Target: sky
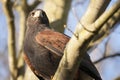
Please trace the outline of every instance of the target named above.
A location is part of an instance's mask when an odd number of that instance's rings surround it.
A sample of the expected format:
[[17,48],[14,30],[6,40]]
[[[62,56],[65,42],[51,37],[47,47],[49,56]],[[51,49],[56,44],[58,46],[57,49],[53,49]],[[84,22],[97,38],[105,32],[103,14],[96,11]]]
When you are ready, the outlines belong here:
[[[2,50],[2,53],[7,46],[6,42],[7,44],[7,38],[6,40],[7,34],[7,26],[6,28],[7,25],[5,16],[3,12],[1,2],[0,5],[0,24],[1,22],[0,27],[0,45],[1,43],[0,48],[0,53]],[[4,46],[3,47],[3,45],[4,45]]]
[[[2,8],[2,4],[0,2],[0,80],[9,80],[5,78],[9,75],[8,64],[6,67],[5,64],[7,62],[3,61],[6,59],[7,61],[7,36],[8,38],[7,27],[6,18],[3,12]],[[109,45],[109,50],[108,50],[110,54],[114,54],[115,53],[120,52],[120,24],[116,25],[118,26],[112,33],[99,44],[95,50],[91,52],[90,56],[91,56],[92,61],[94,61],[98,59],[103,56],[106,40],[107,42],[108,37],[110,37],[110,39],[108,43]],[[103,79],[104,80],[113,80],[118,76],[120,76],[120,57],[115,57],[117,58],[112,58],[111,60],[111,58],[101,62],[100,63],[96,65],[99,70],[99,72],[100,72]],[[73,31],[74,31],[76,24],[77,26],[78,21],[74,14],[74,11],[76,15],[77,13],[77,17],[80,19],[85,12],[85,10],[86,10],[89,3],[89,0],[81,1],[83,0],[73,0],[71,9],[68,16],[69,16],[68,18],[67,27],[68,27]],[[65,30],[65,34],[69,35],[70,36],[73,34],[67,30]],[[110,7],[116,0],[112,0],[111,4],[108,6]],[[16,18],[16,22],[18,22],[17,20]],[[16,15],[17,17],[17,12]]]

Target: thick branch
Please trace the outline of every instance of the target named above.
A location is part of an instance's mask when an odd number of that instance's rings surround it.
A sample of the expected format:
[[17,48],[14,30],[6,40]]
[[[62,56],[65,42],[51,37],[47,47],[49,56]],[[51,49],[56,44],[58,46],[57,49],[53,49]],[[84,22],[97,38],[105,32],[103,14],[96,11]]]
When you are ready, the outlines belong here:
[[[90,0],[90,3],[86,12],[83,16],[85,16],[81,19],[81,23],[85,26],[86,26],[92,23],[105,11],[107,7],[110,2],[110,0]],[[91,10],[92,10],[92,11],[91,12]]]
[[120,80],[120,79],[119,75],[115,80]]
[[100,31],[99,30],[98,35],[97,33],[93,40],[90,44],[88,48],[89,49],[95,45],[96,45],[101,41],[108,35],[110,34],[110,30],[114,27],[115,23],[119,22],[117,21],[120,20],[120,9],[110,18],[109,19],[102,27]]
[[28,6],[29,10],[29,12],[36,8],[42,1],[38,0],[35,0],[33,4]]
[[8,46],[9,60],[9,65],[11,76],[11,80],[16,80],[17,70],[17,65],[16,67],[17,62],[15,61],[17,61],[16,57],[15,42],[15,28],[14,21],[14,17],[13,13],[12,8],[13,3],[9,0],[4,0],[2,1],[3,3],[3,8],[5,13],[7,17],[8,29]]
[[120,53],[115,53],[115,54],[103,57],[98,60],[93,62],[95,64],[99,63],[104,60],[109,58],[120,57]]
[[[81,60],[87,49],[88,44],[89,44],[92,39],[96,34],[90,32],[82,27],[82,29],[80,29],[80,25],[78,26],[77,27],[75,33],[78,37],[77,39],[75,36],[72,36],[72,37],[66,47],[64,51],[64,54],[61,61],[60,62],[59,66],[56,73],[55,72],[55,77],[54,75],[53,80],[67,80],[65,79],[72,80],[74,76],[74,75],[76,72],[79,66]],[[112,17],[110,16],[116,12],[116,10],[120,9],[117,7],[120,7],[120,1],[119,1],[109,10],[107,10],[111,13],[105,17],[106,16],[101,16],[96,22],[95,20],[95,26],[93,25],[94,23],[89,26],[91,28],[92,28],[94,32],[98,32],[101,27],[101,26],[104,22],[108,20],[109,17]],[[106,19],[102,21],[101,20],[101,19]],[[92,10],[91,10],[91,11],[95,12]],[[107,13],[103,14],[105,15]],[[92,16],[94,15],[89,15]],[[88,29],[88,26],[86,26],[87,27]],[[105,2],[104,4],[106,4]],[[114,7],[114,11],[113,9]],[[99,22],[101,23],[98,23]]]
[[25,25],[26,21],[26,18],[29,12],[35,8],[41,1],[38,0],[34,1],[35,2],[31,5],[28,5],[27,0],[22,0],[19,5],[19,7],[18,5],[16,9],[19,11],[20,17],[20,29],[19,33],[20,31],[19,42],[19,48],[21,48],[19,52],[20,54],[22,52],[23,40],[24,40],[25,30],[26,26],[25,28],[26,23]]
[[67,19],[71,4],[72,0],[47,0],[49,1],[45,1],[45,5],[44,6],[45,10],[47,13],[51,23],[51,27],[55,29],[55,30],[60,32],[64,32],[64,25],[66,25]]
[[117,5],[113,5],[112,8],[111,8],[102,15],[101,16],[100,18],[95,21],[95,23],[93,23],[93,24],[97,30],[98,29],[102,27],[99,26],[101,26],[106,23],[106,22],[115,12],[119,11],[120,7],[120,1],[118,0],[116,4]]
[[23,47],[23,44],[25,32],[25,28],[27,28],[25,26],[27,14],[26,11],[27,13],[26,9],[28,5],[26,1],[27,0],[21,0],[20,4],[18,5],[20,6],[16,6],[18,7],[14,9],[18,9],[17,10],[19,13],[20,19],[20,23],[19,28],[20,26],[19,31],[19,35],[18,48],[19,46],[18,53],[18,64],[17,65],[18,69],[17,80],[23,80],[24,74],[24,68],[25,64],[24,66],[24,61],[22,57],[22,55],[23,49],[22,51]]
[[27,5],[27,0],[21,0],[18,6],[15,7],[15,9],[19,12],[20,18],[20,24],[19,28],[20,26],[19,35],[19,42],[18,40],[19,44],[18,43],[19,47],[19,53],[23,52],[22,51],[23,42],[25,33],[25,27],[26,29],[25,24],[27,15],[26,11],[27,13],[27,9],[28,3]]

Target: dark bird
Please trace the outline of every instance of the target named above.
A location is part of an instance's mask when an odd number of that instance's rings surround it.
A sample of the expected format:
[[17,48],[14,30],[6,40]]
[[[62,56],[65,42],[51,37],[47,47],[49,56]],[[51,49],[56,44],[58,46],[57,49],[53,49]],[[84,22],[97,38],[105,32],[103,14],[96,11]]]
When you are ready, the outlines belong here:
[[[63,54],[64,49],[66,45],[70,38],[70,37],[67,36],[61,33],[55,31],[51,29],[50,28],[49,21],[46,14],[43,10],[39,9],[36,9],[29,13],[27,20],[27,28],[24,43],[24,58],[26,62],[29,66],[35,75],[41,80],[50,80],[55,73],[58,66],[60,60]],[[90,58],[88,54],[85,54],[85,55],[76,74],[74,80],[87,80],[84,78],[87,78],[86,75],[96,80],[102,80],[96,68],[91,61]],[[93,80],[89,78],[88,80]]]

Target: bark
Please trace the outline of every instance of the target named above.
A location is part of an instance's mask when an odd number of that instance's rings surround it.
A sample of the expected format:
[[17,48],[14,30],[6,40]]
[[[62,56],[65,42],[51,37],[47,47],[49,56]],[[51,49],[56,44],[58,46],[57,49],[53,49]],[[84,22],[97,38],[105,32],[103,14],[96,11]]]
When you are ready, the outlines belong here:
[[28,14],[26,10],[27,9],[26,5],[27,7],[27,3],[26,0],[22,0],[20,5],[17,7],[17,11],[19,12],[20,20],[19,33],[19,37],[18,46],[19,48],[18,55],[19,53],[18,58],[18,62],[17,67],[18,65],[18,69],[19,73],[18,71],[18,76],[17,80],[23,80],[24,77],[25,67],[24,61],[22,56],[23,52],[22,48],[23,50],[23,44],[25,32],[26,26],[25,27],[26,23],[26,19],[27,15]]
[[114,79],[116,80],[120,80],[120,79],[119,75],[118,78]]
[[66,25],[67,21],[67,19],[71,5],[72,0],[47,0],[46,2],[45,0],[44,7],[44,8],[47,14],[51,24],[51,27],[57,31],[62,32],[63,34],[64,30],[64,25]]
[[26,69],[26,73],[24,79],[22,80],[39,80],[36,76],[31,70],[28,66]]
[[109,19],[104,25],[103,23],[103,26],[99,32],[98,31],[98,35],[97,33],[96,35],[90,44],[88,48],[89,49],[95,45],[97,45],[107,36],[111,33],[111,29],[115,27],[114,26],[120,19],[120,8],[119,11],[118,11],[110,18]]
[[15,28],[14,21],[14,17],[13,13],[12,8],[13,3],[9,0],[4,0],[2,1],[3,5],[3,9],[7,18],[8,30],[8,49],[9,63],[10,74],[11,74],[10,80],[16,80],[17,72],[17,65],[16,67],[17,63],[16,60],[17,62],[16,55],[15,40]]
[[[23,80],[24,75],[25,67],[24,61],[22,56],[23,52],[23,42],[25,33],[26,23],[26,18],[29,12],[35,8],[37,6],[38,6],[41,1],[37,0],[34,1],[33,4],[29,5],[27,2],[27,0],[20,0],[22,1],[14,0],[16,1],[8,0],[4,0],[0,1],[3,3],[3,8],[5,13],[7,17],[8,29],[8,45],[9,61],[9,65],[11,77],[10,76],[11,80]],[[15,9],[19,12],[20,20],[20,26],[19,35],[18,48],[19,48],[18,52],[18,56],[16,56],[17,52],[16,50],[15,33],[15,20],[13,12],[13,8],[15,11]],[[18,59],[15,58],[19,57],[18,58]]]
[[[88,11],[89,13],[89,7],[85,15],[83,17],[81,20],[81,23],[76,27],[75,34],[78,37],[72,36],[72,37],[66,47],[64,51],[64,54],[61,61],[60,62],[59,66],[52,80],[73,80],[74,74],[75,74],[77,70],[81,60],[83,56],[87,50],[87,47],[92,39],[101,28],[104,23],[120,8],[120,1],[118,0],[116,4],[110,9],[103,14],[103,15],[98,18],[96,18],[97,15],[99,11],[97,12],[96,10],[90,9],[92,11],[90,14],[87,13]],[[99,6],[95,8],[97,9],[98,8],[100,8],[100,10],[103,5],[100,4],[107,4],[103,2],[106,0],[91,0],[97,3],[99,3],[98,5],[94,4],[97,6]],[[91,14],[92,13],[96,13],[94,14],[95,15]],[[89,16],[88,18],[87,15],[89,15]],[[91,2],[90,5],[92,4]],[[87,17],[87,21],[86,19]],[[88,19],[89,18],[91,19]]]
[[99,0],[101,1],[97,0],[90,0],[90,2],[88,8],[86,12],[83,16],[81,20],[80,20],[83,25],[86,26],[92,23],[98,18],[100,17],[98,16],[102,16],[100,15],[105,11],[107,7],[110,2],[110,0]]

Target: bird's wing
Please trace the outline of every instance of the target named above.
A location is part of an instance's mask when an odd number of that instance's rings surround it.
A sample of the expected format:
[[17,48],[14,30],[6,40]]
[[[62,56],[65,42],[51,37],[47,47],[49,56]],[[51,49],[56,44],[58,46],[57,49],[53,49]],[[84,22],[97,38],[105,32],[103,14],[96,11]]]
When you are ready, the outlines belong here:
[[[58,56],[62,56],[63,54],[63,53],[65,46],[69,40],[69,37],[61,33],[57,32],[47,29],[45,29],[45,30],[38,33],[35,38],[37,42],[38,43],[43,46],[49,50],[54,54]],[[98,72],[97,71],[97,70],[91,61],[89,55],[87,54],[86,53],[80,65],[80,69],[82,70],[91,76],[91,77],[96,78],[99,80],[102,80],[97,78],[100,78],[100,76]]]
[[82,61],[80,65],[80,69],[85,72],[92,77],[96,79],[94,80],[102,80],[99,73],[94,65],[91,60],[89,55],[86,53],[84,56]]
[[46,29],[40,32],[38,32],[38,33],[35,37],[36,40],[38,44],[42,45],[43,46],[49,50],[53,53],[57,55],[58,56],[62,56],[63,54],[63,53],[65,46],[69,40],[69,37],[61,33],[57,32],[54,31],[49,29]]

